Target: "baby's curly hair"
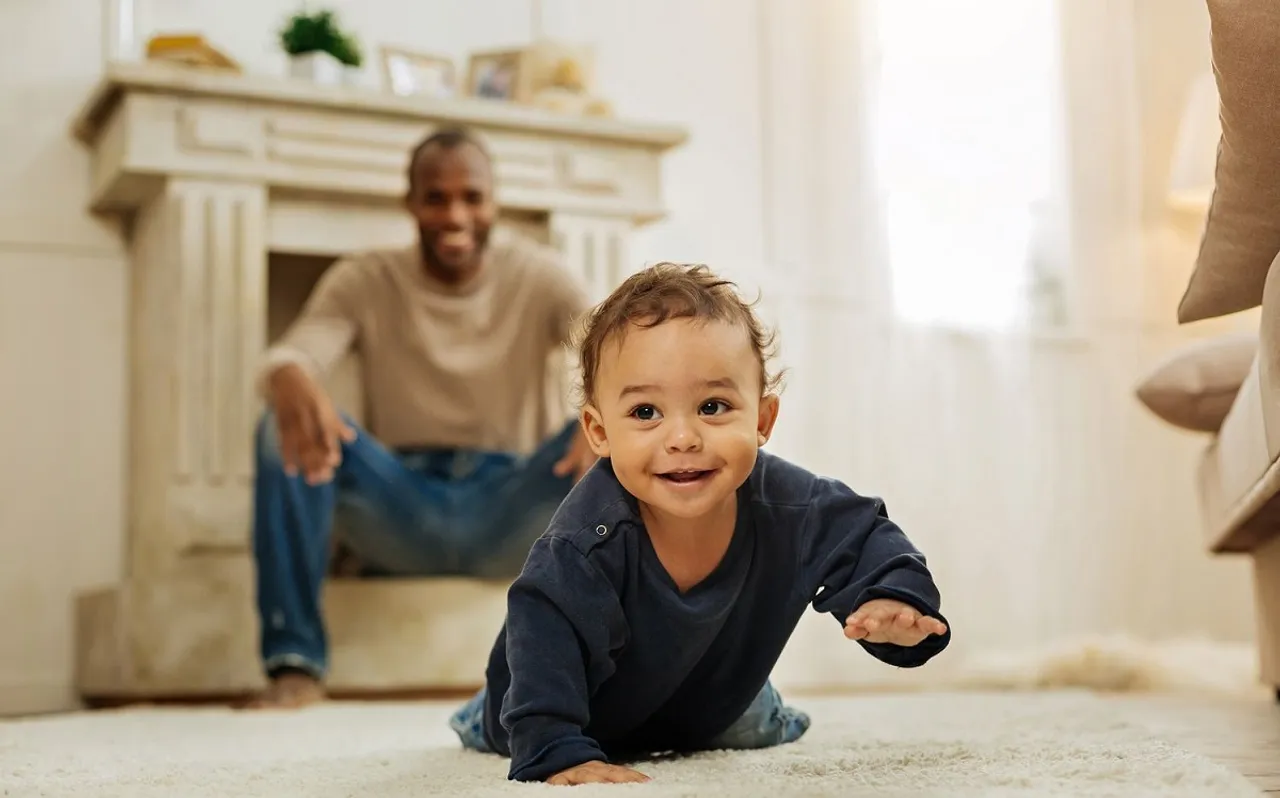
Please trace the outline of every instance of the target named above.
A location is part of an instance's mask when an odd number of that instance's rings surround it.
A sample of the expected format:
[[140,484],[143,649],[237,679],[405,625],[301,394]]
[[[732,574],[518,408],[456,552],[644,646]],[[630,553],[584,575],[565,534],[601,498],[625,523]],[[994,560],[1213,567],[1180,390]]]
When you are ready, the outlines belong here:
[[755,302],[747,303],[738,294],[736,284],[713,273],[707,265],[660,262],[631,275],[601,303],[579,320],[575,342],[581,374],[579,402],[585,404],[593,401],[601,354],[606,343],[625,332],[632,325],[644,328],[654,327],[672,319],[684,318],[741,325],[747,331],[760,368],[762,393],[773,392],[781,386],[782,374],[771,372],[768,365],[775,355],[776,333],[766,329],[754,311]]

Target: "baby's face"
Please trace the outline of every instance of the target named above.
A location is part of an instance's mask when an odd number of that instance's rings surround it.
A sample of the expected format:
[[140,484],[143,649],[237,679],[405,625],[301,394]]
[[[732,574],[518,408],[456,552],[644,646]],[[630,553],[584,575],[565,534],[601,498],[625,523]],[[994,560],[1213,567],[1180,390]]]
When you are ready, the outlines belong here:
[[759,447],[767,441],[777,415],[777,397],[761,395],[762,375],[746,329],[725,322],[675,319],[651,328],[632,326],[621,339],[606,342],[597,372],[594,401],[583,410],[583,425],[597,455],[611,458],[613,469],[623,486],[653,511],[687,519],[704,517],[723,509],[754,468]]

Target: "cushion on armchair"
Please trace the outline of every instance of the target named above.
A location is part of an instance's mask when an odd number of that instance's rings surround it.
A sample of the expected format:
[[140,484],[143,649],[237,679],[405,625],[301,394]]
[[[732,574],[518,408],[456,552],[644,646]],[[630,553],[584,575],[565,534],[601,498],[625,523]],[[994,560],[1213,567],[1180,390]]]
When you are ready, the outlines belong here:
[[1258,349],[1258,335],[1253,332],[1228,334],[1192,343],[1177,350],[1163,361],[1137,386],[1137,398],[1158,417],[1178,427],[1199,432],[1215,433],[1219,431],[1249,371]]
[[1261,302],[1265,278],[1280,249],[1280,0],[1207,0],[1211,26],[1211,49],[1220,102],[1221,135],[1215,170],[1215,186],[1195,266],[1178,310],[1178,321],[1184,323],[1217,317],[1257,307]]

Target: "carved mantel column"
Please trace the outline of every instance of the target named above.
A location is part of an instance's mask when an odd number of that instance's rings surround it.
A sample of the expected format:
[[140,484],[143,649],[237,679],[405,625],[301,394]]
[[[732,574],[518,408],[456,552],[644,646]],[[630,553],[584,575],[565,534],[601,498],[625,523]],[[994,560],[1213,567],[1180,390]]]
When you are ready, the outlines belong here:
[[634,226],[627,220],[614,217],[555,211],[551,214],[549,222],[551,243],[564,255],[565,260],[585,283],[593,301],[603,300],[618,284],[641,265],[631,263],[628,253],[628,238]]
[[251,378],[265,344],[267,253],[265,238],[267,190],[261,185],[173,178],[139,212],[133,235],[131,370],[132,418],[129,575],[134,578],[164,573],[184,553],[214,549],[244,550],[248,541],[252,468],[252,431],[260,407]]

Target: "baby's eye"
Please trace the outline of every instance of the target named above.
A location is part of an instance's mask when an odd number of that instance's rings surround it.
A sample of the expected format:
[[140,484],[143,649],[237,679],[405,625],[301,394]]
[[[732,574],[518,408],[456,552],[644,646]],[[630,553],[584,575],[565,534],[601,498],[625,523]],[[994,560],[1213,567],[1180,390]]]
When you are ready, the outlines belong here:
[[715,415],[719,413],[727,412],[730,408],[728,404],[721,400],[710,400],[702,404],[699,411],[706,415]]
[[652,405],[640,405],[633,409],[630,414],[638,420],[643,421],[648,421],[653,420],[659,417],[658,411]]

